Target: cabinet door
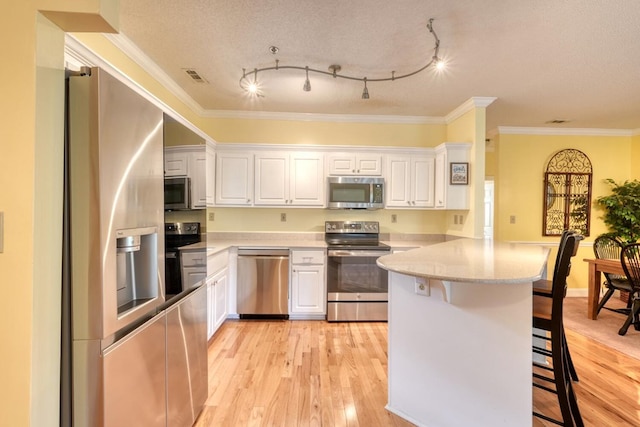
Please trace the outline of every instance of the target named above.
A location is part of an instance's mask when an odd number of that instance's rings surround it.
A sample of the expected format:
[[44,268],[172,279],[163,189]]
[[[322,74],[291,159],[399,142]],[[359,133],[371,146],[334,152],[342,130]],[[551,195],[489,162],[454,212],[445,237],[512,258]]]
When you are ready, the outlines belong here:
[[189,153],[183,151],[179,152],[174,152],[170,149],[166,149],[164,155],[164,173],[166,177],[175,176],[188,176],[189,169],[188,168],[189,157]]
[[435,208],[444,208],[446,205],[446,185],[447,187],[446,153],[442,152],[436,154],[435,165]]
[[360,154],[356,154],[356,174],[361,175],[376,176],[381,175],[382,171],[382,155]]
[[206,191],[206,178],[207,170],[206,153],[203,151],[197,152],[191,154],[191,172],[190,176],[191,180],[191,188],[192,192],[191,197],[191,205],[193,209],[200,209],[205,208],[207,204]]
[[216,277],[214,284],[215,311],[214,326],[214,332],[219,328],[226,319],[228,314],[228,306],[227,302],[228,298],[228,278],[227,269],[223,269]]
[[215,320],[216,316],[215,309],[215,299],[214,278],[212,277],[206,280],[207,292],[207,340],[211,339],[215,331]]
[[434,170],[435,158],[413,158],[411,165],[411,203],[412,207],[418,207],[423,208],[430,207],[434,207]]
[[207,143],[206,150],[206,171],[205,175],[206,187],[205,191],[206,199],[206,206],[210,207],[214,206],[215,200],[214,196],[215,192],[215,152],[213,146]]
[[292,153],[290,157],[289,190],[289,196],[290,204],[297,206],[317,206],[321,207],[325,205],[325,190],[324,159],[322,154],[318,153],[300,153]]
[[355,155],[352,153],[337,153],[328,155],[329,173],[331,175],[352,175],[356,174],[356,170]]
[[390,156],[387,160],[387,164],[386,199],[386,207],[411,207],[411,157],[403,157]]
[[289,193],[289,153],[263,153],[255,155],[255,205],[283,205],[290,204]]
[[324,265],[292,265],[292,281],[291,310],[291,314],[326,314],[325,304],[326,298],[324,283]]
[[216,188],[215,195],[216,204],[221,205],[234,205],[247,206],[252,204],[253,186],[253,155],[249,153],[218,153],[216,164],[216,180],[215,184]]

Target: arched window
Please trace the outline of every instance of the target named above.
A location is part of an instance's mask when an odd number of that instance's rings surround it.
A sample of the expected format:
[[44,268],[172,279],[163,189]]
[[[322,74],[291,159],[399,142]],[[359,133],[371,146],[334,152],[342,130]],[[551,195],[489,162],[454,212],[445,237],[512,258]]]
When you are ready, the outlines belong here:
[[566,149],[556,153],[548,162],[545,176],[543,194],[543,236],[554,236],[561,235],[563,230],[568,229],[576,230],[589,237],[592,187],[592,165],[587,156],[579,150],[571,149]]

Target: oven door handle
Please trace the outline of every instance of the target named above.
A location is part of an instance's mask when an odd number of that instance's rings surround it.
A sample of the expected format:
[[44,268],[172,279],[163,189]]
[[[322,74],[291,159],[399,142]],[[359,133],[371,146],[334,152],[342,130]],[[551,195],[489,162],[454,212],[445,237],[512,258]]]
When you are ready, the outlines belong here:
[[348,257],[352,256],[367,257],[378,257],[390,254],[390,251],[385,251],[387,250],[382,251],[376,250],[371,251],[363,250],[328,250],[328,257]]

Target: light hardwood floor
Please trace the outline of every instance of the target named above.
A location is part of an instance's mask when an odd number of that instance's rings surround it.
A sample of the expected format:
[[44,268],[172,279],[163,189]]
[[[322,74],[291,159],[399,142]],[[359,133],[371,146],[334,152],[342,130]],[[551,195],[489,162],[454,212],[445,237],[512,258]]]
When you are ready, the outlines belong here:
[[[209,397],[195,426],[409,426],[413,425],[383,409],[387,400],[387,323],[329,323],[322,321],[244,321],[228,320],[217,332],[209,345]],[[575,385],[585,426],[640,426],[640,361],[616,352],[605,346],[568,330],[567,336],[580,381]],[[555,411],[553,398],[534,392],[534,406],[545,411]],[[553,425],[533,418],[533,427]]]

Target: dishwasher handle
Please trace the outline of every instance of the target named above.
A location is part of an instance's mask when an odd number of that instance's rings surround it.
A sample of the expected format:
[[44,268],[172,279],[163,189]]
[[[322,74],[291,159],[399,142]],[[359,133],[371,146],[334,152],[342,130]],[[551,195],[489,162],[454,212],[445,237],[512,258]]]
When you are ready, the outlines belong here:
[[289,257],[289,249],[280,249],[276,248],[272,249],[257,248],[259,249],[243,248],[238,248],[238,257],[248,256],[252,257],[266,257],[270,258],[277,257]]

